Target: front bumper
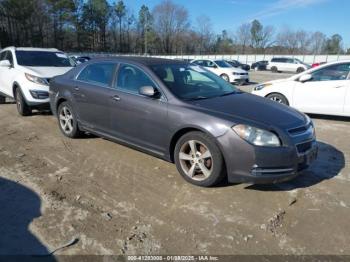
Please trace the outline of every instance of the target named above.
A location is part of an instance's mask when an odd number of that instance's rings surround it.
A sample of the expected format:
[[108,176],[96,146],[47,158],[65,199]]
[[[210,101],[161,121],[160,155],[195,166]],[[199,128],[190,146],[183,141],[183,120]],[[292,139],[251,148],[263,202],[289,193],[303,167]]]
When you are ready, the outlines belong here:
[[277,183],[293,179],[298,176],[298,172],[306,168],[317,158],[318,148],[315,138],[305,140],[309,145],[307,149],[303,152],[298,152],[297,143],[292,143],[289,145],[278,147],[261,147],[252,145],[238,137],[234,132],[228,131],[226,134],[218,138],[224,157],[227,169],[228,181],[232,183],[252,183],[256,184]]

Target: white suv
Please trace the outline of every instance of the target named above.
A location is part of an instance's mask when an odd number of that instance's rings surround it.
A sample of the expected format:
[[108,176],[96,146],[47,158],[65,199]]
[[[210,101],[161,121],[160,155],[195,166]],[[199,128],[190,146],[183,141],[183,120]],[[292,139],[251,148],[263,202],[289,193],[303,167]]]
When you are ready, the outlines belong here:
[[267,70],[271,70],[273,72],[287,72],[300,73],[310,68],[310,65],[304,63],[298,59],[294,58],[281,57],[277,57],[271,59],[267,66]]
[[62,52],[56,49],[22,48],[8,47],[0,51],[0,103],[4,103],[6,97],[8,97],[16,100],[18,112],[23,116],[30,115],[33,109],[49,108],[49,82],[52,77],[63,74],[70,70],[73,65],[66,55]]
[[221,77],[226,81],[232,83],[242,84],[245,83],[249,83],[249,76],[248,72],[239,68],[236,68],[231,65],[225,61],[223,60],[216,60],[202,59],[198,60],[194,60],[190,62],[198,65],[204,67],[210,71]]

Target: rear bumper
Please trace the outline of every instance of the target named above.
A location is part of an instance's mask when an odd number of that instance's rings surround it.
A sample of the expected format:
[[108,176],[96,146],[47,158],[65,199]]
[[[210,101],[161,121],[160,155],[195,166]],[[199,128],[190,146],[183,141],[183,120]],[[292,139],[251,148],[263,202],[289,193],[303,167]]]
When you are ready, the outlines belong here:
[[310,149],[302,154],[298,153],[296,145],[276,147],[260,147],[249,144],[240,138],[233,132],[228,131],[225,135],[218,138],[219,143],[223,152],[227,170],[228,181],[232,183],[240,183],[269,184],[287,181],[297,177],[300,171],[308,167],[317,157],[318,147],[316,142],[314,139]]

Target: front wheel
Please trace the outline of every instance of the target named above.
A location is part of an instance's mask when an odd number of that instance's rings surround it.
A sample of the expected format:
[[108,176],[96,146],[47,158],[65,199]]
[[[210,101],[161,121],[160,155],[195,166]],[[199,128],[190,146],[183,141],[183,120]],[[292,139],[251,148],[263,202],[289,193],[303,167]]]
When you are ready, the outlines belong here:
[[25,100],[21,90],[18,87],[15,92],[16,104],[18,113],[22,116],[27,116],[31,115],[32,111],[31,107],[27,104],[26,100]]
[[215,141],[213,138],[201,132],[190,132],[181,137],[177,143],[175,149],[175,160],[176,166],[179,172],[184,178],[184,179],[193,184],[198,186],[209,187],[218,183],[226,176],[226,170],[222,154]]
[[71,105],[67,102],[64,102],[59,105],[58,110],[58,114],[57,115],[60,129],[64,135],[70,138],[76,138],[80,137],[82,133],[79,129],[76,116]]
[[230,82],[229,76],[227,74],[223,74],[222,73],[221,78],[228,82]]
[[299,73],[301,73],[305,71],[306,70],[302,67],[299,67],[296,72]]
[[287,99],[284,95],[277,93],[273,93],[266,96],[266,98],[267,98],[278,103],[286,105],[289,105],[289,103]]

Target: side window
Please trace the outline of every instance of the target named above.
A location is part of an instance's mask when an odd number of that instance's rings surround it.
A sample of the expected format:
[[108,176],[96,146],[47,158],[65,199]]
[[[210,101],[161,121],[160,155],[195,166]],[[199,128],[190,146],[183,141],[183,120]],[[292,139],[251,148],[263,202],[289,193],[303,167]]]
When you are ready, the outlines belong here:
[[312,80],[310,81],[324,81],[345,80],[348,78],[350,70],[350,63],[346,63],[342,64],[332,65],[322,69],[318,70],[313,73],[312,74]]
[[207,60],[206,63],[208,68],[209,67],[214,68],[215,67],[215,63],[211,61]]
[[10,61],[11,65],[13,65],[13,59],[12,52],[11,51],[7,51],[6,54],[7,52],[6,57],[5,59]]
[[4,51],[0,53],[0,61],[5,60],[6,54],[7,51]]
[[97,64],[92,64],[87,66],[79,75],[76,80],[78,80],[94,84],[101,84],[106,86],[110,86],[111,82],[112,82],[115,69],[115,64],[111,63],[95,63]]
[[[118,79],[116,84],[117,84],[116,88],[122,90],[132,93],[137,94],[139,93],[139,89],[144,86],[153,86],[155,89],[156,87],[154,83],[143,71],[136,67],[131,65],[121,65],[118,72]],[[164,76],[166,77],[164,78],[169,78],[172,77],[167,74],[170,72],[165,72]]]

